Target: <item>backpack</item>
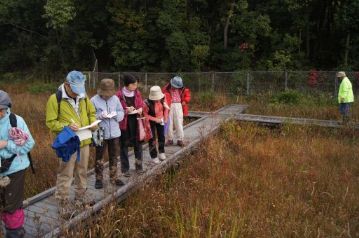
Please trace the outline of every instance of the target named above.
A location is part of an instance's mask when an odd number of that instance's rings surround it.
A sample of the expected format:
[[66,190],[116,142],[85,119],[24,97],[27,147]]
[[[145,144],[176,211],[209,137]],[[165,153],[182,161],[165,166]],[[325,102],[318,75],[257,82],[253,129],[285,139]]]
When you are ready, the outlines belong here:
[[68,127],[64,127],[64,128],[57,136],[54,141],[51,148],[55,149],[57,156],[63,160],[64,162],[68,162],[73,154],[77,151],[77,162],[80,158],[80,141],[78,136]]
[[[9,118],[11,127],[17,127],[17,119],[15,114],[14,113],[10,113]],[[31,169],[33,173],[34,174],[35,174],[35,170],[33,164],[32,157],[29,151],[28,154],[27,153],[29,160]],[[9,163],[8,168],[9,168],[12,162],[16,156],[15,154],[14,156],[13,156],[9,159],[8,160]]]
[[[62,98],[62,92],[60,89],[55,93],[56,97],[58,106],[58,116],[60,113],[60,106]],[[86,105],[86,111],[87,109],[88,98],[87,96],[84,98]]]

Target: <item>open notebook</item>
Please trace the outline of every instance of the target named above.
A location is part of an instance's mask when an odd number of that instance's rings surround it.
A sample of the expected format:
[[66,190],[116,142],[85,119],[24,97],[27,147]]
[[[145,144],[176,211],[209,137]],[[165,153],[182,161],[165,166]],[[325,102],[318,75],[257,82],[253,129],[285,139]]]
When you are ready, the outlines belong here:
[[97,125],[101,122],[101,120],[97,120],[91,124],[90,125],[79,128],[79,130],[75,132],[77,136],[78,136],[80,141],[82,141],[86,139],[92,138],[92,131],[88,128],[91,128]]

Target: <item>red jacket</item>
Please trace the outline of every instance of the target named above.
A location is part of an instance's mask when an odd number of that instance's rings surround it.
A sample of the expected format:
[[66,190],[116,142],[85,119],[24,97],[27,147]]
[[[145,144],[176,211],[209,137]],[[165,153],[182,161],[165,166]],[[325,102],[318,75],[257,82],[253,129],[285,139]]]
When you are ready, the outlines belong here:
[[[181,99],[183,114],[184,116],[188,116],[188,110],[189,112],[188,103],[189,103],[191,99],[191,95],[190,90],[189,88],[183,87],[181,90]],[[172,99],[170,91],[171,87],[170,83],[168,83],[162,88],[162,92],[165,94],[166,98],[166,102],[170,107]],[[185,103],[184,105],[182,104]]]
[[[143,111],[145,117],[152,121],[155,121],[156,117],[154,110],[155,110],[154,108],[150,108],[150,106],[151,106],[147,100],[146,100],[144,104]],[[169,109],[165,99],[165,101],[162,103],[163,109],[163,119],[165,123],[166,123],[168,119]]]
[[[127,118],[128,114],[126,111],[127,104],[126,103],[125,98],[122,92],[122,88],[120,88],[117,92],[116,94],[120,101],[123,108],[125,112],[124,118],[120,123],[120,129],[124,131],[128,130],[127,129]],[[134,106],[136,109],[143,108],[144,104],[141,94],[139,90],[136,90],[135,93],[135,106]]]

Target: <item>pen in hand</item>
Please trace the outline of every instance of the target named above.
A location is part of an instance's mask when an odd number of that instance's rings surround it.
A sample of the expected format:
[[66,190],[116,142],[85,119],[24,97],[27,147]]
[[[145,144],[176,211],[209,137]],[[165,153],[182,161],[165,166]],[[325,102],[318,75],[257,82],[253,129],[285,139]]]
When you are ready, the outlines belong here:
[[74,131],[78,131],[79,128],[75,121],[71,118],[71,122],[73,122],[68,126]]

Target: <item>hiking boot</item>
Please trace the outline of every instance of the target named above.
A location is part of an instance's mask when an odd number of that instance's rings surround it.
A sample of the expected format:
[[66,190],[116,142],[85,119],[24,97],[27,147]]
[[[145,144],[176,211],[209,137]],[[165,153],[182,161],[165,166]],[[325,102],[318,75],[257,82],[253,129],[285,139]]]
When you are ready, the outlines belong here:
[[178,140],[177,143],[178,146],[183,147],[184,147],[184,142],[182,140]]
[[98,189],[102,189],[103,188],[103,184],[102,180],[100,180],[96,179],[95,184],[95,188]]
[[111,179],[110,181],[112,185],[113,184],[117,186],[122,186],[126,184],[120,179],[118,178],[115,179]]
[[142,160],[137,160],[136,158],[135,165],[136,173],[141,174],[145,171],[143,171]]
[[125,178],[126,177],[130,177],[131,175],[129,170],[122,172]]
[[162,161],[166,160],[166,156],[165,153],[160,153],[159,155],[159,159]]
[[24,228],[23,227],[19,227],[21,228],[11,229],[5,228],[6,234],[5,238],[21,238],[25,237],[25,233],[26,233]]
[[160,164],[161,162],[158,157],[154,158],[150,158],[152,159],[150,161],[154,164]]
[[166,140],[168,141],[164,144],[167,146],[170,146],[174,144],[173,140]]

